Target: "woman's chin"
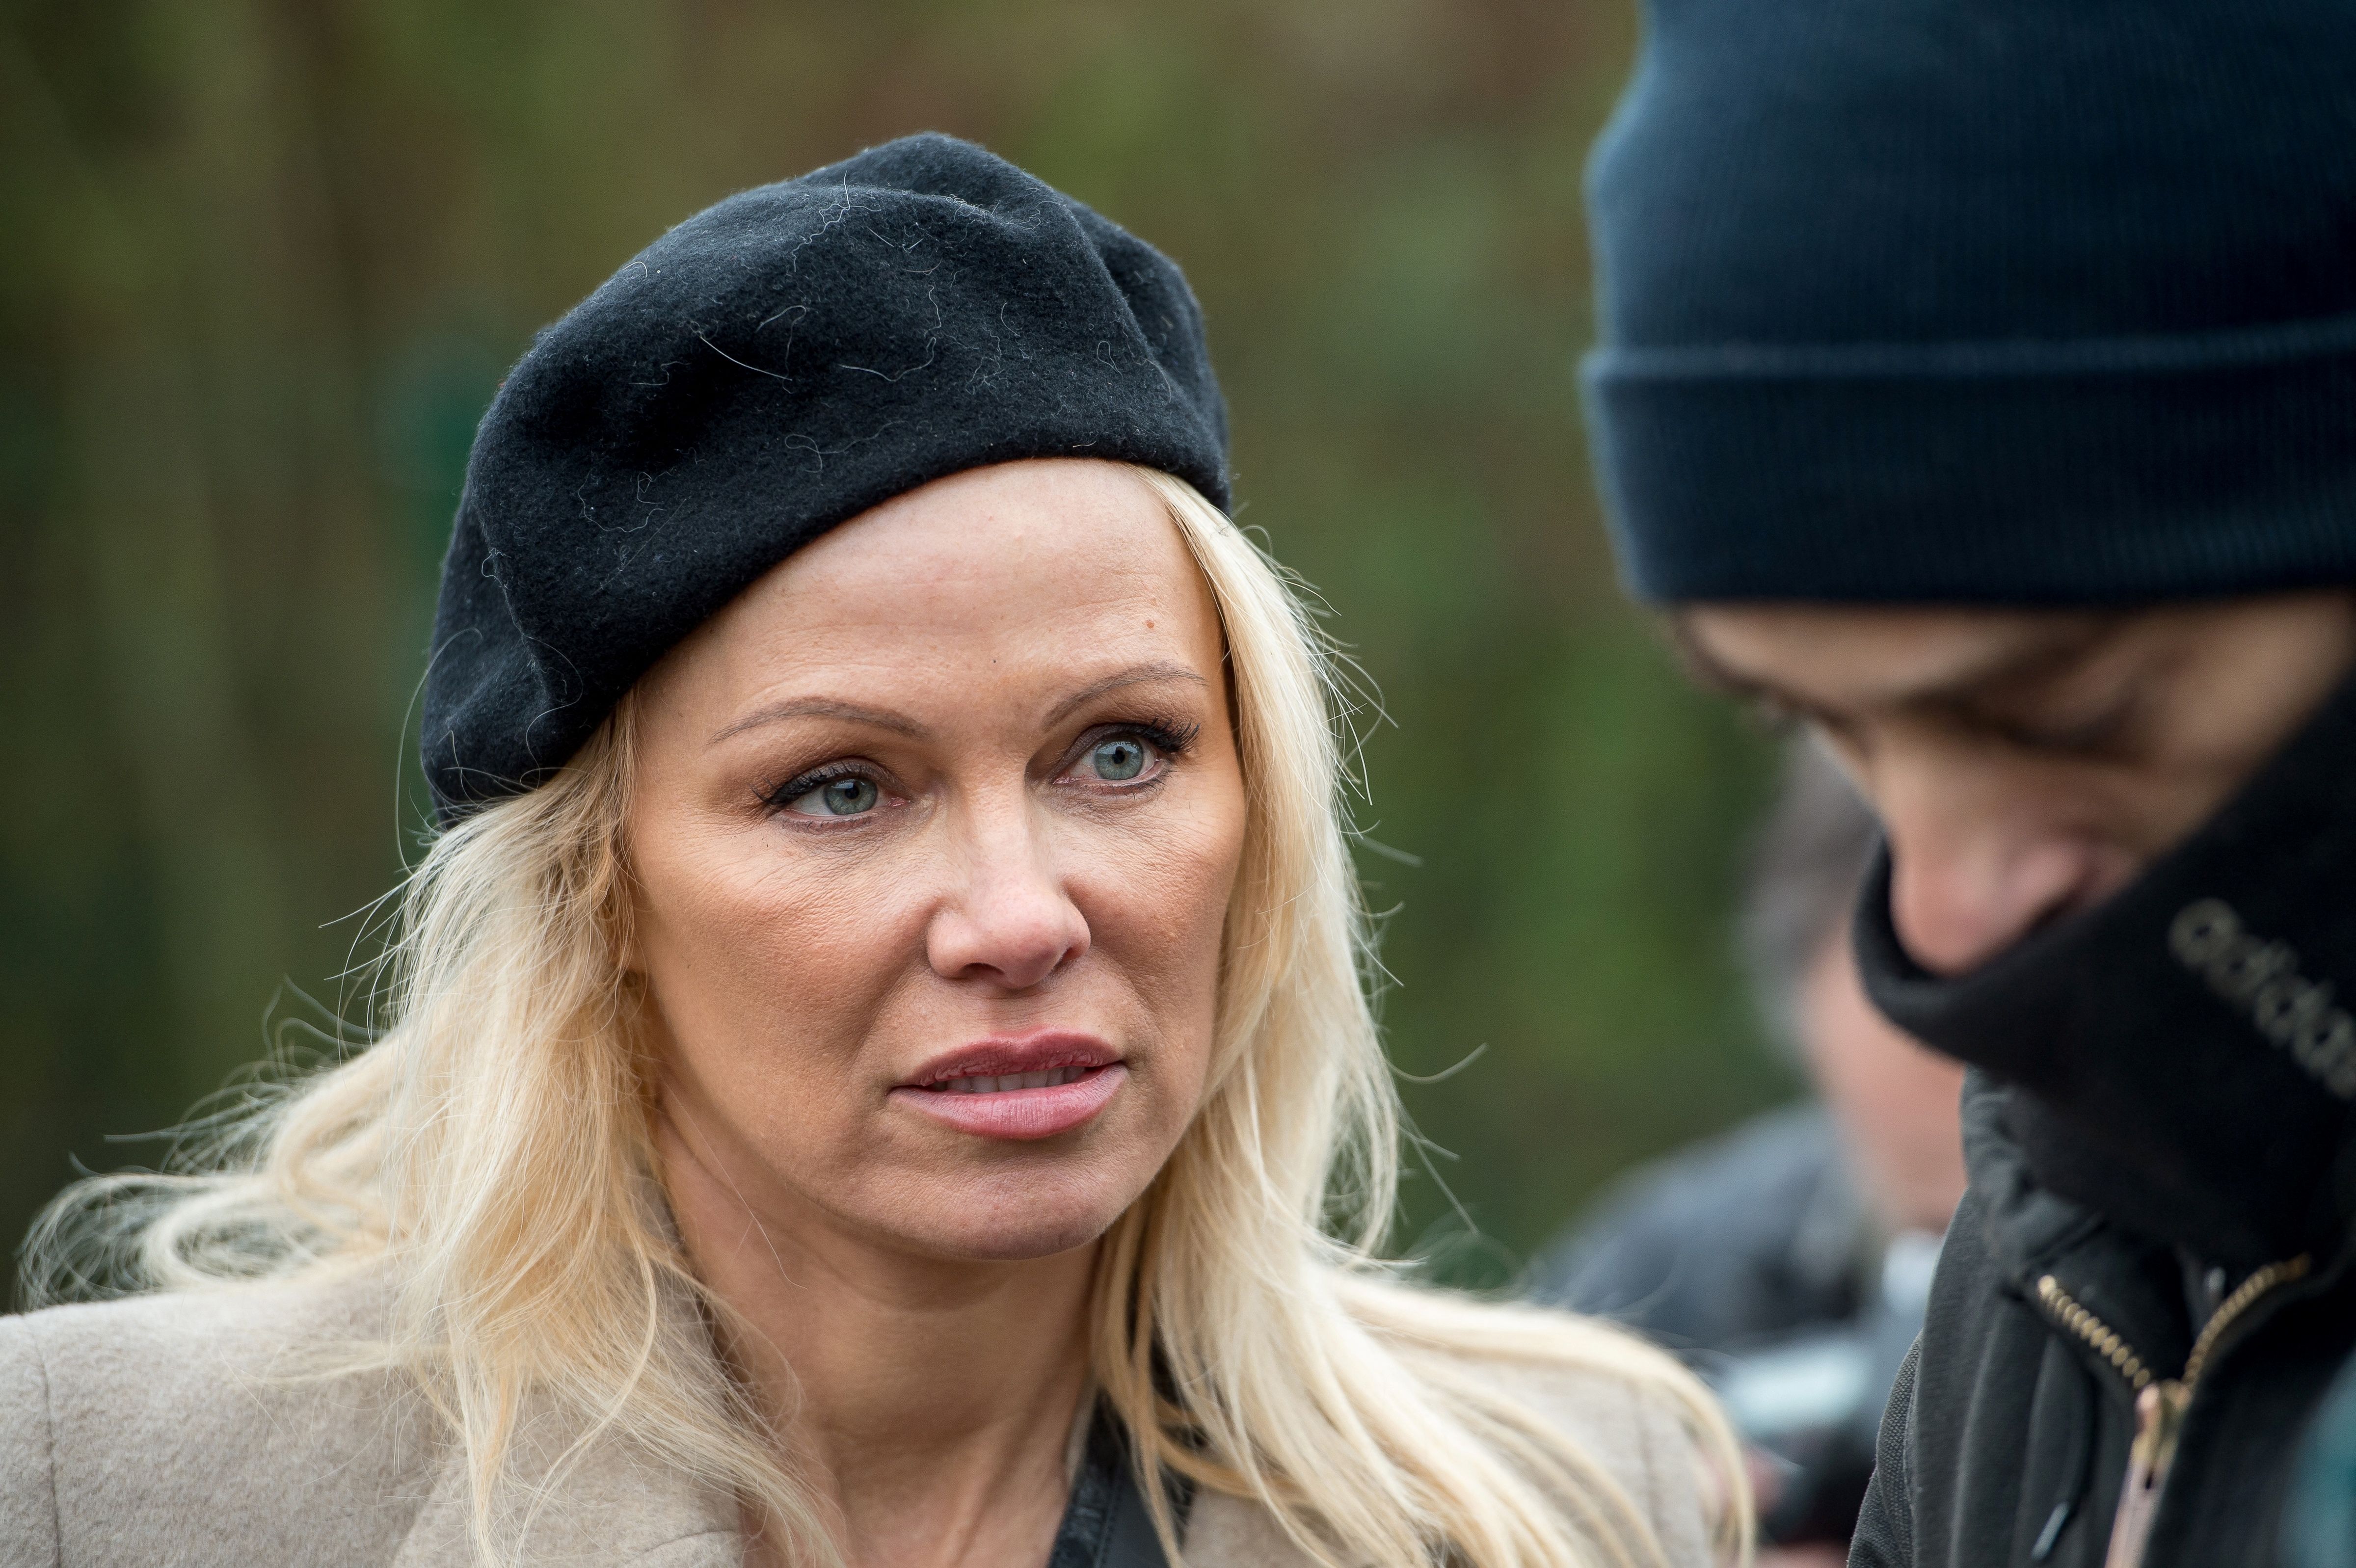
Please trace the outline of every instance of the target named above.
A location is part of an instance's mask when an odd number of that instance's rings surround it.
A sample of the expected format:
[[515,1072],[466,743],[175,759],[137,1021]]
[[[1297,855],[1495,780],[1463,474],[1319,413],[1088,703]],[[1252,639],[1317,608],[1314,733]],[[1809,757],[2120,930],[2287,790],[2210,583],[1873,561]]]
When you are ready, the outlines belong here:
[[1145,1183],[1086,1179],[1062,1181],[1009,1181],[1001,1178],[940,1183],[916,1224],[904,1213],[897,1227],[902,1243],[940,1258],[994,1263],[1025,1262],[1059,1255],[1093,1243],[1118,1221]]
[[973,1234],[955,1240],[955,1255],[970,1262],[1001,1264],[1031,1262],[1056,1256],[1090,1245],[1110,1227],[1108,1221],[1074,1226],[1025,1228]]
[[1102,1236],[1119,1216],[1117,1211],[1109,1216],[1041,1215],[976,1226],[946,1228],[902,1237],[905,1245],[946,1261],[1000,1264],[1030,1262],[1057,1256],[1088,1245]]

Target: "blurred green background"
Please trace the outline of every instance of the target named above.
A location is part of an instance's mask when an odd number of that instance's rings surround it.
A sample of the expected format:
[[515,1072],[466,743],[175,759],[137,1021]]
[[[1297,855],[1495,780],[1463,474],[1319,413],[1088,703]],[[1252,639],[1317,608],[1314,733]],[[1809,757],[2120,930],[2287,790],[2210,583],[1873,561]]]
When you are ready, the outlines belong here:
[[1793,1092],[1742,1003],[1725,930],[1741,840],[1764,790],[1771,747],[1679,679],[1655,635],[1615,591],[1579,435],[1572,361],[1590,333],[1580,172],[1635,42],[1629,0],[1196,0],[1188,5],[887,0],[8,0],[0,5],[0,1232],[13,1237],[74,1169],[153,1162],[161,1146],[108,1138],[166,1126],[265,1046],[301,993],[334,1004],[369,901],[391,884],[424,830],[404,721],[421,674],[435,573],[475,419],[528,338],[666,226],[716,198],[922,127],[977,137],[1162,247],[1184,264],[1205,304],[1233,416],[1241,516],[1324,592],[1393,720],[1366,737],[1373,849],[1361,863],[1387,919],[1387,1029],[1404,1072],[1462,1072],[1406,1093],[1433,1154],[1411,1184],[1399,1237],[1458,1280],[1494,1284],[1615,1170]]

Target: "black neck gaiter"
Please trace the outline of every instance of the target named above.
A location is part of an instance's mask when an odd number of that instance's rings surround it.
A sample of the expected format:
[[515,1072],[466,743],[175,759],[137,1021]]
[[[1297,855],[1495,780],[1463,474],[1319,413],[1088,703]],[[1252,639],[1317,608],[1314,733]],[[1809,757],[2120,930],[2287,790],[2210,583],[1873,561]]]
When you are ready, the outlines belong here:
[[1904,952],[1890,920],[1889,854],[1877,856],[1854,923],[1857,955],[1868,993],[1891,1021],[1944,1053],[1982,1068],[2009,1086],[2007,1120],[2039,1182],[2127,1228],[2238,1270],[2308,1250],[2333,1250],[2356,1211],[2356,1140],[2350,1137],[2356,1091],[2356,681],[2352,681],[2213,819],[2103,904],[2038,931],[1976,970],[1951,980],[1928,974]]

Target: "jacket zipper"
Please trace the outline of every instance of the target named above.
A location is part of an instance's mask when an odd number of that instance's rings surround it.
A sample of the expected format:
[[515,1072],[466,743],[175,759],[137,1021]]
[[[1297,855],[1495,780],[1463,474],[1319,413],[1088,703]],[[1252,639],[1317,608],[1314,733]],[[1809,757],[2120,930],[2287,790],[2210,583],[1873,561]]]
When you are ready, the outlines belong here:
[[2303,1254],[2259,1268],[2232,1292],[2199,1330],[2179,1379],[2160,1379],[2114,1330],[2073,1298],[2051,1274],[2039,1278],[2037,1294],[2050,1314],[2064,1329],[2092,1348],[2120,1374],[2135,1392],[2136,1429],[2126,1474],[2111,1531],[2104,1568],[2139,1568],[2174,1457],[2186,1410],[2223,1334],[2265,1295],[2307,1275],[2312,1259]]

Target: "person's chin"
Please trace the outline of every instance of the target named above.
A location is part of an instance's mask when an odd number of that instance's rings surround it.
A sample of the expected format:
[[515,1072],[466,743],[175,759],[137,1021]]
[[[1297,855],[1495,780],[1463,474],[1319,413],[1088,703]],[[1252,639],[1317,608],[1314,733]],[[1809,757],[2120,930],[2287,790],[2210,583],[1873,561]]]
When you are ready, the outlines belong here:
[[1112,1227],[1146,1183],[1095,1172],[1071,1171],[1059,1179],[1033,1170],[1023,1178],[999,1174],[978,1180],[947,1183],[929,1207],[938,1223],[926,1226],[918,1243],[937,1255],[993,1263],[1023,1262],[1055,1256],[1092,1243]]
[[1074,1224],[1044,1225],[992,1230],[955,1239],[956,1254],[978,1263],[1024,1263],[1057,1256],[1094,1243],[1110,1228],[1111,1220]]

